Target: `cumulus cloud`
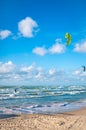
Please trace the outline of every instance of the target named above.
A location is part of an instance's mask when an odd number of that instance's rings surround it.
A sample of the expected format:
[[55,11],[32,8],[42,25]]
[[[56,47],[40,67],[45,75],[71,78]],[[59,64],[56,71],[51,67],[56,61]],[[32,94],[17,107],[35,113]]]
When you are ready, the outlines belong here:
[[46,49],[43,47],[37,47],[35,48],[34,48],[32,52],[38,55],[43,56],[47,53],[47,49]]
[[49,74],[52,75],[57,74],[57,71],[54,67],[53,69],[49,69]]
[[82,85],[85,84],[86,84],[86,72],[82,70],[84,69],[82,68],[83,67],[79,68],[73,71],[71,76],[72,78],[71,79],[75,82],[80,83],[81,81]]
[[56,43],[53,45],[51,45],[53,46],[49,48],[49,52],[52,54],[55,54],[64,53],[66,48],[64,44],[61,44],[61,39],[56,39]]
[[49,51],[51,54],[55,54],[56,52],[56,54],[63,53],[65,50],[64,45],[57,43],[53,45],[49,50]]
[[32,64],[28,66],[18,66],[12,63],[12,61],[9,61],[5,63],[0,62],[0,83],[6,84],[4,83],[12,84],[12,85],[17,83],[20,84],[23,82],[25,84],[29,83],[29,85],[34,84],[34,83],[39,84],[39,83],[42,84],[42,85],[47,83],[48,84],[52,84],[50,83],[54,84],[55,82],[55,84],[70,83],[77,83],[75,82],[81,83],[85,83],[86,85],[86,72],[83,72],[82,68],[80,68],[72,72],[68,72],[68,73],[63,70],[57,70],[57,68],[43,69],[42,67],[38,66],[35,65],[37,64]]
[[34,35],[38,30],[38,26],[37,22],[30,17],[26,17],[25,19],[21,20],[18,24],[18,29],[20,34],[24,37],[30,38],[34,36]]
[[76,75],[82,74],[81,73],[81,71],[80,70],[76,70],[71,74]]
[[82,42],[84,43],[77,43],[75,46],[74,51],[77,52],[86,53],[86,41]]
[[45,47],[37,47],[32,50],[32,52],[41,56],[43,56],[48,53],[53,54],[57,54],[64,53],[66,49],[66,46],[65,45],[60,42],[62,42],[61,39],[56,39],[55,44],[53,44],[50,48],[46,49]]
[[27,73],[33,70],[34,68],[34,64],[33,64],[28,67],[23,67],[19,70],[22,72],[27,72]]
[[0,62],[0,74],[5,73],[9,73],[14,71],[15,67],[15,65],[11,62],[13,61],[9,61],[5,63]]
[[75,76],[81,77],[86,76],[86,72],[82,70],[84,69],[83,68],[80,68],[72,72],[72,75]]
[[41,73],[42,75],[43,69],[42,67],[38,67],[34,64],[33,64],[27,67],[23,66],[25,67],[21,67],[20,71],[20,75],[23,76],[24,75],[25,76],[26,74],[27,79],[34,78],[35,79],[36,78],[37,79],[38,78]]
[[32,83],[36,81],[37,82],[43,82],[41,83],[46,82],[50,82],[50,80],[55,79],[55,76],[56,78],[58,73],[56,69],[52,69],[46,70],[39,66],[37,66],[34,64],[32,64],[28,66],[19,67],[19,68],[10,61],[9,61],[5,63],[2,63],[1,61],[0,66],[0,79],[3,80],[7,81],[8,83],[12,81],[12,83],[16,83],[17,81],[19,82],[24,81],[24,82],[28,81],[32,81]]
[[2,40],[8,37],[12,34],[11,31],[7,30],[4,30],[0,31],[0,39]]

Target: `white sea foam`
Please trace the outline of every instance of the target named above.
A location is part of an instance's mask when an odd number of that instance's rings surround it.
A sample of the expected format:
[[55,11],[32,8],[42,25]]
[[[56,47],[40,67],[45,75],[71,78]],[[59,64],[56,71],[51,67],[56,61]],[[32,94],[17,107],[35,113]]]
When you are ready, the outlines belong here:
[[78,109],[80,109],[80,107],[86,106],[86,100],[85,102],[81,101],[83,102],[79,101],[81,102],[76,102],[68,103],[70,102],[58,103],[44,104],[41,105],[39,104],[23,107],[25,106],[22,106],[18,108],[19,107],[16,107],[12,108],[14,107],[10,108],[11,107],[5,108],[0,108],[1,111],[3,111],[3,113],[10,114],[14,114],[14,113],[18,114],[23,113],[48,113],[46,114],[51,113],[51,114],[55,113],[59,113],[68,111]]
[[[50,86],[52,87],[48,86],[49,87],[44,86],[46,87],[28,87],[24,88],[20,87],[17,89],[17,92],[15,92],[15,89],[10,87],[8,88],[1,88],[0,95],[0,112],[7,113],[57,113],[65,111],[79,108],[83,106],[86,106],[86,90],[86,86]],[[3,109],[1,108],[2,106],[3,108]]]
[[84,86],[70,86],[69,85],[68,90],[81,90],[86,89],[86,87]]

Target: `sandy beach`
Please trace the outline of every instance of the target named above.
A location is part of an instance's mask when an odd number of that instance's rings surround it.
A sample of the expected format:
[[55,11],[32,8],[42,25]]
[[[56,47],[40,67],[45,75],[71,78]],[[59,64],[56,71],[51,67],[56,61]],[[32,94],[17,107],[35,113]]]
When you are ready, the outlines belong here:
[[81,130],[86,130],[86,108],[83,108],[83,109],[71,112],[61,113],[62,114],[49,115],[43,114],[45,115],[41,114],[24,114],[13,116],[15,115],[9,115],[9,116],[7,115],[1,116],[0,123],[0,130],[79,130],[83,129]]

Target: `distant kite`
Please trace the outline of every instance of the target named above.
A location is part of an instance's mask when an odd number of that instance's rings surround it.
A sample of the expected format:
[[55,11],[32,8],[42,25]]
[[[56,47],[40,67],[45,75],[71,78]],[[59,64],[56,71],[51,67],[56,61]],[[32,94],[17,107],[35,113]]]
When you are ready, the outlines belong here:
[[84,73],[86,70],[86,66],[82,66],[83,68]]
[[71,41],[72,41],[72,37],[71,34],[67,33],[66,32],[65,37],[67,40],[66,44],[67,46],[70,45]]

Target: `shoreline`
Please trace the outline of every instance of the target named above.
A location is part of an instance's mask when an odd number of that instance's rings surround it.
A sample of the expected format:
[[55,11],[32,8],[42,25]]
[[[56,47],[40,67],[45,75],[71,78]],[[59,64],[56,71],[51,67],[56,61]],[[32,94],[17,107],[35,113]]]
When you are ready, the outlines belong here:
[[86,107],[82,107],[84,108],[77,110],[63,113],[53,114],[22,114],[16,115],[12,114],[11,116],[11,113],[9,118],[4,118],[0,119],[0,129],[3,130],[7,129],[12,130],[25,130],[23,129],[28,130],[81,130],[79,129],[85,130],[86,128]]

